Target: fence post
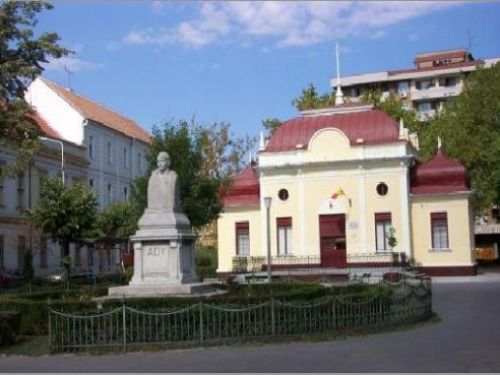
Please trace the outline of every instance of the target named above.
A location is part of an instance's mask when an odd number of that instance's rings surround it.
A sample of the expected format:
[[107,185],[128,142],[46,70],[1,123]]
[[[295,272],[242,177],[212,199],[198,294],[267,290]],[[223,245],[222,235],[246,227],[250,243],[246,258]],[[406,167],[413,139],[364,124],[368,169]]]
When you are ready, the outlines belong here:
[[201,301],[199,304],[199,318],[200,336],[200,341],[203,345],[204,338],[203,333],[203,310],[202,312],[203,307],[203,303]]
[[126,352],[126,308],[125,303],[123,298],[122,303],[122,321],[123,339],[123,351]]
[[271,318],[272,332],[272,336],[275,336],[275,305],[274,298],[271,298]]
[[51,309],[50,302],[51,304],[50,297],[47,301],[48,317],[48,321],[49,345],[49,349],[51,353],[52,351],[52,330],[51,313]]

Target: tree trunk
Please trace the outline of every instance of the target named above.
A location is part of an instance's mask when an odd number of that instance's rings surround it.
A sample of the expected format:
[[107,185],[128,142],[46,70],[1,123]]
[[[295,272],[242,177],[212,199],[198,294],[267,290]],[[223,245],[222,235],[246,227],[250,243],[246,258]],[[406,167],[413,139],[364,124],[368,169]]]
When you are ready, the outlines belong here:
[[71,269],[70,245],[69,241],[64,241],[62,244],[63,252],[63,256],[62,263],[64,267],[65,271],[65,277],[66,281],[69,281]]

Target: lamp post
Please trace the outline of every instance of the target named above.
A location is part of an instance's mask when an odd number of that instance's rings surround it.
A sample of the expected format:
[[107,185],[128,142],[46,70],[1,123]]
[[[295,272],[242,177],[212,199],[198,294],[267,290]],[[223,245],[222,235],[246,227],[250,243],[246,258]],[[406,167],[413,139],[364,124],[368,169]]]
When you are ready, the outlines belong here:
[[39,137],[40,140],[44,141],[48,141],[58,143],[61,147],[61,172],[63,186],[65,183],[64,164],[64,145],[62,141],[60,140],[50,138],[46,137]]
[[266,220],[267,224],[266,228],[267,232],[267,263],[268,283],[271,283],[271,247],[270,226],[270,210],[272,199],[271,197],[264,197],[264,204],[266,208]]

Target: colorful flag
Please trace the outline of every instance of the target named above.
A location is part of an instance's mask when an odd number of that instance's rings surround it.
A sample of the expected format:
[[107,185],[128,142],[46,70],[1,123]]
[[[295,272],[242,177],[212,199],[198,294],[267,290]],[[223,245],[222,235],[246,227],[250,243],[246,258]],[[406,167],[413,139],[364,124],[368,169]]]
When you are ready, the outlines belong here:
[[346,195],[344,191],[343,192],[342,188],[339,188],[336,192],[332,194],[331,198],[334,199],[338,198],[338,197],[343,195],[344,196]]

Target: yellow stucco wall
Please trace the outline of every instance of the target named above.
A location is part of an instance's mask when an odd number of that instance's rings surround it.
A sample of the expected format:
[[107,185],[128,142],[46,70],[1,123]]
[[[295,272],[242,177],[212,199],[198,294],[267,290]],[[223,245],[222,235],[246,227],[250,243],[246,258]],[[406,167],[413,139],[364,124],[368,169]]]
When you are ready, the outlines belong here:
[[[418,266],[469,266],[475,264],[474,251],[474,240],[472,228],[472,214],[468,196],[464,194],[458,195],[424,196],[412,197],[411,210],[414,258]],[[432,250],[431,225],[431,212],[447,212],[448,230],[449,250]]]
[[225,212],[221,214],[218,220],[218,268],[217,272],[231,272],[233,259],[236,255],[236,236],[235,227],[237,222],[249,221],[250,249],[250,256],[260,256],[262,251],[261,226],[260,211],[258,206],[247,206],[245,207],[231,207],[225,208]]

